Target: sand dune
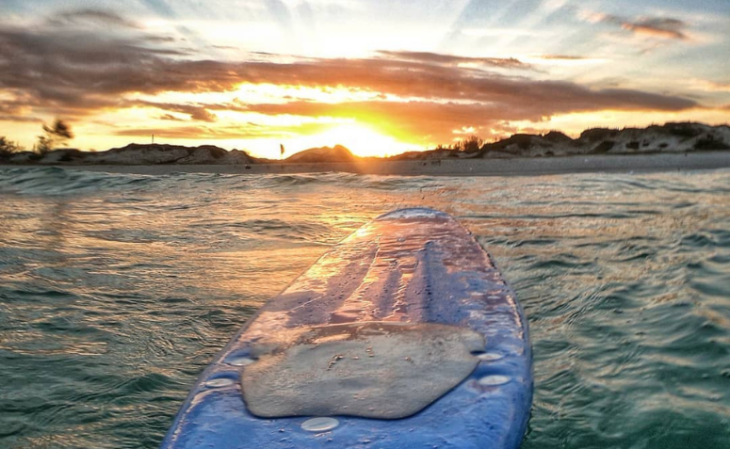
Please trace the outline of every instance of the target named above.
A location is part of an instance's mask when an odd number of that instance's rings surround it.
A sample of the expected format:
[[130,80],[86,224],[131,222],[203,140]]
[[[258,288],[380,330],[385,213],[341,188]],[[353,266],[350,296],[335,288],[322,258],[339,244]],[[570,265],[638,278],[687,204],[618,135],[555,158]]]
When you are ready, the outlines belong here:
[[191,172],[233,174],[237,173],[256,174],[344,172],[365,174],[427,176],[528,176],[573,173],[600,172],[640,172],[679,171],[730,168],[730,152],[698,152],[683,154],[621,155],[598,155],[543,158],[483,159],[457,159],[437,161],[384,161],[372,160],[353,163],[290,163],[242,165],[104,165],[73,167],[77,169],[112,172],[122,172],[158,175],[179,172]]

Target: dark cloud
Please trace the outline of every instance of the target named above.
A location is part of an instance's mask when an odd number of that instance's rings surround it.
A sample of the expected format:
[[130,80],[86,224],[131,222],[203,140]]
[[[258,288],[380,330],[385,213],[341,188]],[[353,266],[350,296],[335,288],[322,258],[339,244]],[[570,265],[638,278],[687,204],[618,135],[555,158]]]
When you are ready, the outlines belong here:
[[638,34],[643,34],[661,38],[684,40],[689,39],[684,30],[687,26],[686,22],[673,18],[665,18],[655,17],[632,19],[606,14],[599,14],[596,18],[602,22],[617,25],[626,30]]
[[22,92],[26,101],[34,106],[46,109],[52,112],[63,112],[67,114],[80,114],[84,111],[91,112],[96,109],[115,106],[121,100],[118,94],[139,91],[154,91],[156,65],[187,54],[175,49],[149,47],[145,45],[145,36],[134,39],[92,35],[84,31],[50,30],[34,32],[8,27],[0,27],[0,89]]
[[[162,103],[141,101],[127,102],[122,106],[138,106],[156,108],[162,110],[181,113],[189,115],[191,120],[210,122],[215,122],[218,118],[203,105],[191,104]],[[168,114],[166,114],[170,117],[176,118]]]

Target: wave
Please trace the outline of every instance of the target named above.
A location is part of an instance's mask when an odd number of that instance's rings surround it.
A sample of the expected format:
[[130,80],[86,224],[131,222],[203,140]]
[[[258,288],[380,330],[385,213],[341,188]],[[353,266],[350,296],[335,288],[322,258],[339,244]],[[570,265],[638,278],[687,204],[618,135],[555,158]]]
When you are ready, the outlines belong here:
[[126,189],[144,189],[153,184],[160,182],[160,178],[152,176],[127,174],[116,174],[78,170],[69,170],[57,167],[27,168],[0,169],[0,193],[11,193],[23,195],[56,196],[92,193],[102,191]]

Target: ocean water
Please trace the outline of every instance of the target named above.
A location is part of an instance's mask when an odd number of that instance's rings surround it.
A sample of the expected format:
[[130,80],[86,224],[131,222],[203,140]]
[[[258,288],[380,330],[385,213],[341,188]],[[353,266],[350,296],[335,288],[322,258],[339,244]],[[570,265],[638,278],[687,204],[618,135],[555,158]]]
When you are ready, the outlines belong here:
[[369,220],[399,206],[430,206],[449,212],[467,226],[492,255],[516,291],[529,319],[534,353],[535,397],[524,448],[730,448],[730,171],[645,174],[592,174],[534,177],[485,178],[383,177],[345,174],[257,175],[173,174],[158,176],[96,173],[50,168],[0,168],[0,448],[157,448],[190,387],[211,358],[266,300],[275,295],[330,247]]

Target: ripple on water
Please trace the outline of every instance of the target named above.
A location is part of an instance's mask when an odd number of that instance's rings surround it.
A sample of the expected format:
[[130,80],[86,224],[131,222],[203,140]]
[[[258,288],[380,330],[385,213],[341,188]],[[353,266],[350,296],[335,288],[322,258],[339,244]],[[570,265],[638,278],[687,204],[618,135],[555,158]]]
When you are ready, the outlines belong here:
[[[265,300],[279,292],[328,248],[370,219],[399,206],[431,206],[457,216],[489,250],[515,288],[530,320],[535,362],[535,397],[529,431],[522,448],[652,448],[730,448],[730,209],[730,171],[625,176],[600,174],[521,178],[440,178],[327,174],[254,176],[180,173],[162,176],[94,173],[47,167],[0,169],[0,395],[0,448],[156,448],[193,383],[212,358]],[[244,355],[230,366],[248,363]]]

